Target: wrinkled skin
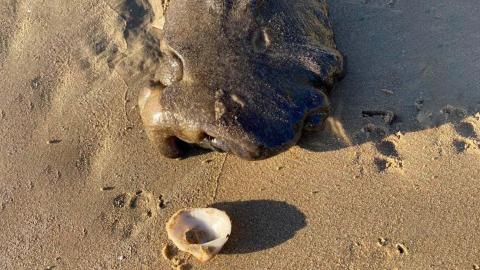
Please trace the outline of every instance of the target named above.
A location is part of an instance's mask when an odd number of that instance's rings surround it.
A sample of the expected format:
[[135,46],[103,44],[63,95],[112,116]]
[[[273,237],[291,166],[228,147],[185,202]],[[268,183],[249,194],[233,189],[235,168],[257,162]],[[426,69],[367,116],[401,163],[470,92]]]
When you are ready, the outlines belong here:
[[208,148],[232,153],[249,160],[263,159],[281,152],[296,144],[303,130],[321,127],[329,112],[328,92],[342,75],[344,67],[342,55],[336,49],[325,0],[204,0],[200,1],[184,0],[172,0],[165,12],[165,22],[160,49],[166,59],[162,67],[157,70],[151,85],[142,91],[139,98],[140,112],[147,134],[163,155],[174,158],[182,155],[178,140]]

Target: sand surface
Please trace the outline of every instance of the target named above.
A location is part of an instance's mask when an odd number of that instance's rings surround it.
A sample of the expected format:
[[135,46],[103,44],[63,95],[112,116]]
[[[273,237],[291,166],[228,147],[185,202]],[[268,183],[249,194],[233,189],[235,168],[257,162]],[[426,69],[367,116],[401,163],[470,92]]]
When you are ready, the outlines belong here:
[[[0,0],[0,262],[0,269],[170,269],[170,262],[162,258],[162,249],[167,242],[164,223],[177,209],[212,205],[227,210],[233,219],[233,234],[223,253],[203,266],[182,253],[178,255],[191,269],[480,269],[480,15],[480,3],[475,0],[335,0],[330,5],[338,46],[347,55],[349,64],[347,76],[338,86],[333,95],[334,114],[325,131],[306,135],[299,146],[266,161],[248,162],[223,153],[194,152],[185,160],[168,160],[156,154],[146,139],[136,108],[137,86],[124,80],[115,67],[116,59],[128,47],[123,36],[124,23],[115,8],[121,1],[66,0]],[[384,111],[387,117],[376,116],[364,111]],[[397,116],[390,122],[391,113]]]

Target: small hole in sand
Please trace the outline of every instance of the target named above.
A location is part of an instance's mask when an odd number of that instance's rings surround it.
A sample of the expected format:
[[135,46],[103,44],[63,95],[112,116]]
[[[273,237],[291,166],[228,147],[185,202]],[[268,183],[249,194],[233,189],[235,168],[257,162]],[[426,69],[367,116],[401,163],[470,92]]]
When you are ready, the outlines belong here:
[[162,209],[166,208],[166,204],[164,200],[162,195],[160,195],[159,198],[159,205],[160,209]]
[[378,240],[378,244],[381,246],[386,246],[388,243],[388,239],[387,239],[380,237]]
[[397,244],[396,247],[398,251],[401,255],[403,255],[407,253],[407,248],[402,244]]

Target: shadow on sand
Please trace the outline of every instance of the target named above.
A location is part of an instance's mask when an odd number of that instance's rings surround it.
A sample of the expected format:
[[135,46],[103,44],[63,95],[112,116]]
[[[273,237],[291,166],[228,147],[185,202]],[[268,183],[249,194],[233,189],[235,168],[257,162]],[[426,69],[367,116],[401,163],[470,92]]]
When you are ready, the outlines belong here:
[[269,200],[251,200],[253,201],[233,202],[227,202],[212,204],[213,207],[226,211],[232,220],[233,225],[231,237],[222,252],[228,254],[249,253],[267,249],[274,247],[294,237],[295,233],[306,226],[305,215],[294,206],[284,202]]

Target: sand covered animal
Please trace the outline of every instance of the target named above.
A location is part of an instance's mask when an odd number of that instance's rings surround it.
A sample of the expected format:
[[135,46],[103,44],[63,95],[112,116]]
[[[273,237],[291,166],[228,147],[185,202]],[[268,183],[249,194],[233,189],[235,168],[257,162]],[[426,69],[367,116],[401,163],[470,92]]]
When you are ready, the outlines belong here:
[[337,51],[325,0],[200,0],[174,0],[166,2],[160,44],[162,63],[156,71],[149,86],[140,93],[139,106],[144,126],[149,138],[164,156],[175,158],[182,155],[179,141],[221,151],[229,152],[249,160],[263,159],[281,152],[296,144],[303,130],[320,127],[329,114],[328,92],[343,74],[344,64],[342,55]]

